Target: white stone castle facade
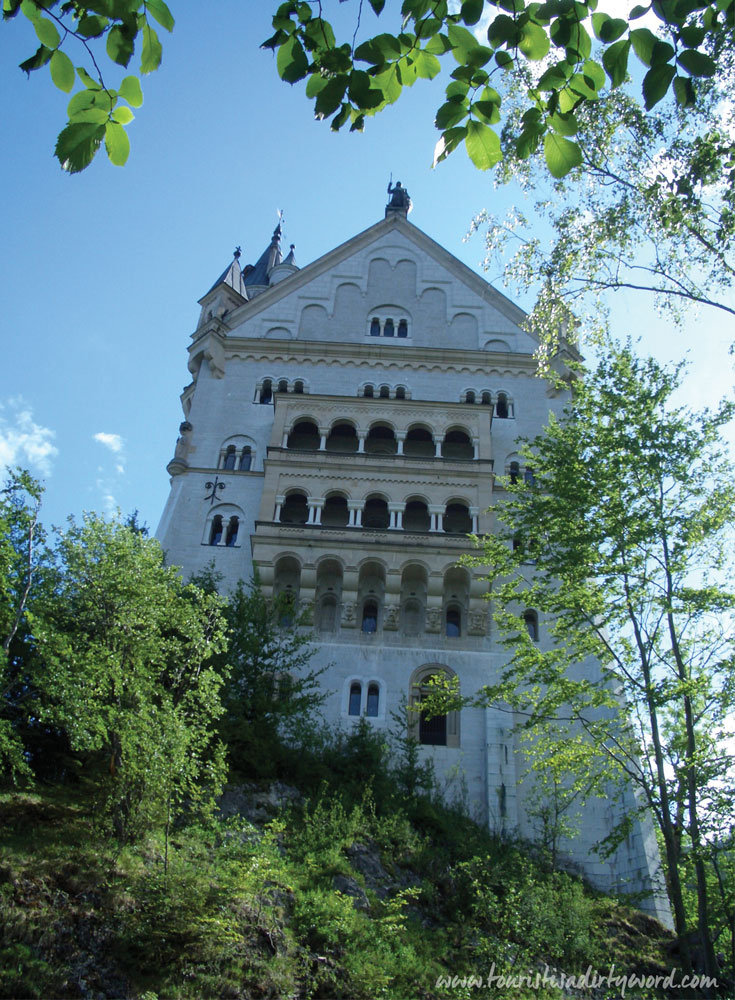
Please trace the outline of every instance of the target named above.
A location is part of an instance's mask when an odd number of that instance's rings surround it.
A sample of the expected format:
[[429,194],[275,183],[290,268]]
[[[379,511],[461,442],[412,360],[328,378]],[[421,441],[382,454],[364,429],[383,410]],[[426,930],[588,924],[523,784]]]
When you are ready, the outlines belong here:
[[[490,531],[488,510],[506,475],[524,475],[515,441],[538,432],[566,400],[535,375],[535,338],[523,329],[524,312],[408,221],[406,189],[394,189],[384,219],[300,270],[291,252],[282,260],[279,225],[268,248],[255,265],[240,269],[239,253],[206,295],[188,353],[192,380],[181,395],[185,419],[170,466],[171,491],[157,534],[170,560],[190,574],[214,562],[229,588],[256,568],[266,595],[288,592],[314,623],[314,667],[328,666],[321,680],[329,694],[324,711],[329,723],[351,726],[362,716],[374,727],[390,727],[403,703],[416,701],[427,678],[438,672],[458,678],[461,694],[470,695],[495,677],[508,656],[491,626],[482,576],[458,565],[459,556],[471,549],[466,533]],[[441,780],[464,790],[472,813],[495,831],[534,840],[538,833],[526,796],[512,715],[500,707],[470,708],[429,721],[417,717],[415,732]],[[621,805],[592,799],[584,808],[579,835],[564,845],[570,861],[600,888],[632,892],[649,891],[657,877],[658,855],[651,829],[638,823],[610,859],[600,860],[593,848],[621,816]],[[664,920],[669,914],[664,895],[659,890],[641,905]],[[533,637],[544,643],[544,625],[530,609],[525,619]]]

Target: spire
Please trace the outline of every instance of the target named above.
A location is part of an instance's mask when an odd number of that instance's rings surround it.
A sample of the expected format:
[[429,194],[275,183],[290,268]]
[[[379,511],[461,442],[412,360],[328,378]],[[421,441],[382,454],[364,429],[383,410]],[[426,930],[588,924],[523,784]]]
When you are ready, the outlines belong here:
[[282,261],[282,254],[280,244],[280,238],[282,234],[281,219],[279,219],[269,245],[255,264],[245,275],[244,282],[245,286],[268,286],[270,272]]
[[402,187],[401,182],[397,181],[395,187],[390,180],[387,190],[390,199],[385,210],[385,218],[394,215],[400,215],[406,218],[412,207],[412,203],[410,197],[406,188]]
[[290,243],[290,248],[289,253],[282,263],[293,266],[298,266],[296,263],[294,253],[295,245]]
[[206,294],[208,295],[221,284],[226,284],[246,299],[248,297],[245,289],[239,261],[241,254],[241,250],[239,246],[233,251],[233,259],[213,284]]

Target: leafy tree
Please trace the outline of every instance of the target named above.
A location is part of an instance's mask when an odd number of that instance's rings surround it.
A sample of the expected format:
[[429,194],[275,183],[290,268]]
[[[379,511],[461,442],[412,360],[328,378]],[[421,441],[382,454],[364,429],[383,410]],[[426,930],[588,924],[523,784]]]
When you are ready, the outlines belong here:
[[[291,0],[279,4],[273,19],[274,35],[263,44],[277,52],[277,71],[288,84],[304,79],[318,117],[331,119],[331,128],[363,129],[365,120],[396,101],[404,88],[442,72],[442,58],[450,55],[454,66],[435,122],[441,133],[437,161],[463,143],[476,166],[486,170],[496,164],[502,156],[499,134],[493,128],[502,118],[504,95],[518,88],[514,70],[530,63],[544,67],[527,91],[523,118],[514,138],[517,156],[529,156],[542,144],[551,175],[559,178],[581,162],[581,146],[576,140],[578,109],[599,97],[607,85],[618,87],[625,79],[631,51],[646,68],[642,89],[646,108],[652,108],[671,90],[681,107],[696,101],[695,79],[711,77],[717,71],[718,43],[735,13],[735,0],[656,0],[634,7],[627,21],[597,10],[597,0],[463,0],[458,9],[444,0],[402,0],[401,21],[394,32],[383,32],[358,42],[362,26],[363,3],[355,4],[355,23],[348,39],[339,42],[332,25],[323,15],[323,5]],[[68,106],[69,121],[57,140],[56,157],[71,172],[85,169],[104,140],[111,162],[123,165],[130,150],[125,128],[142,102],[139,77],[130,75],[115,90],[104,80],[102,42],[109,62],[127,68],[139,46],[141,75],[159,67],[163,49],[152,21],[171,32],[175,19],[163,0],[3,0],[3,17],[8,20],[20,13],[31,21],[41,45],[21,66],[27,73],[49,66],[53,83],[70,93],[79,79],[84,87],[73,95]],[[665,40],[636,22],[650,9],[660,18]],[[382,16],[386,0],[368,0],[375,16]],[[66,50],[71,48],[87,65],[76,67]],[[601,59],[591,58],[594,39],[603,51]]]
[[[319,678],[323,671],[308,667],[314,651],[304,620],[298,618],[286,594],[268,601],[255,580],[248,584],[240,581],[223,606],[228,636],[227,650],[220,653],[216,660],[220,668],[229,670],[229,680],[222,694],[223,713],[220,723],[220,733],[227,747],[231,765],[238,771],[270,776],[277,772],[287,751],[283,740],[305,734],[312,723],[314,714],[328,696],[321,688]],[[220,581],[216,573],[209,569],[193,579],[207,591],[215,591]]]
[[[552,418],[544,433],[525,446],[526,460],[533,473],[517,484],[506,483],[507,499],[496,506],[498,531],[484,540],[483,564],[490,565],[495,619],[512,654],[499,682],[483,691],[482,703],[504,700],[522,715],[528,728],[541,727],[545,751],[539,769],[571,772],[588,785],[593,773],[603,782],[616,774],[635,786],[660,828],[676,929],[686,949],[688,927],[682,871],[691,864],[696,886],[696,932],[707,974],[717,975],[710,920],[711,891],[706,862],[735,804],[731,778],[735,760],[726,738],[735,700],[735,638],[731,627],[735,596],[726,584],[731,561],[735,510],[735,474],[717,444],[719,428],[734,415],[733,403],[698,414],[673,405],[672,396],[680,382],[681,366],[670,372],[651,359],[638,360],[629,348],[611,349],[595,370],[574,386],[573,399],[562,421]],[[522,611],[531,608],[540,614],[544,642],[538,643],[528,629]],[[584,668],[590,657],[603,665],[599,680]]]
[[19,470],[10,472],[0,494],[0,635],[2,639],[2,652],[0,662],[0,771],[9,771],[12,777],[29,776],[30,772],[17,726],[22,710],[21,706],[31,692],[25,668],[26,636],[25,621],[30,599],[38,581],[39,571],[43,561],[44,535],[38,520],[42,494],[41,486],[26,472]]
[[73,751],[83,756],[103,799],[105,820],[110,823],[120,844],[130,840],[152,823],[169,820],[179,811],[204,803],[223,777],[223,755],[216,739],[215,723],[222,711],[220,692],[225,674],[213,666],[213,657],[225,647],[224,626],[219,599],[182,583],[174,568],[165,567],[159,545],[128,526],[87,515],[81,524],[73,522],[57,539],[54,570],[30,617],[36,650],[34,676],[41,694],[40,717],[64,729]]

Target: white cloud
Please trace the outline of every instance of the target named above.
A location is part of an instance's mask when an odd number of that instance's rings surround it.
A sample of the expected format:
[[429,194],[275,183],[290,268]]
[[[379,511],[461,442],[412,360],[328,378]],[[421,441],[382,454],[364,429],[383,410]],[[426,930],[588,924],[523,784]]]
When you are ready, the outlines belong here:
[[39,424],[34,421],[31,407],[19,396],[0,404],[0,465],[20,465],[46,476],[50,476],[53,459],[58,455],[58,450],[52,442],[56,432]]
[[107,448],[113,453],[118,454],[123,450],[124,443],[123,439],[120,435],[101,432],[99,432],[93,435],[93,439]]

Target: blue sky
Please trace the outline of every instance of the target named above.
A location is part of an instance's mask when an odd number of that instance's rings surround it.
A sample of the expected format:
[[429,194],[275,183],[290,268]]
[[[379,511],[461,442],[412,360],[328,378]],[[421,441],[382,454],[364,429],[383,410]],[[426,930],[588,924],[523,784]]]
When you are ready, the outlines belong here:
[[[295,242],[297,262],[302,266],[382,218],[389,175],[407,185],[415,205],[411,220],[467,264],[477,269],[484,253],[480,238],[462,243],[472,216],[482,208],[498,212],[512,201],[512,192],[494,189],[492,175],[477,172],[462,150],[432,171],[433,111],[439,102],[438,83],[414,87],[389,111],[369,122],[365,134],[330,133],[327,124],[314,122],[301,84],[291,88],[278,80],[272,55],[258,48],[270,31],[270,2],[223,0],[205,5],[181,0],[171,4],[178,21],[174,33],[164,39],[163,68],[144,80],[145,102],[129,130],[133,151],[125,168],[111,167],[102,153],[81,176],[64,175],[51,155],[56,134],[64,123],[67,98],[39,73],[27,80],[16,65],[36,48],[32,29],[20,19],[0,26],[2,224],[0,228],[4,361],[0,375],[0,460],[27,466],[47,482],[44,522],[60,524],[69,513],[136,509],[154,530],[168,493],[167,462],[172,455],[181,413],[178,396],[188,379],[185,351],[198,314],[197,302],[241,245],[245,262],[260,256],[283,209],[285,243]],[[662,358],[679,357],[691,346],[695,368],[687,393],[694,406],[713,401],[732,386],[733,361],[727,350],[735,331],[724,315],[701,313],[681,333],[657,318],[646,298],[620,295],[614,299],[614,330],[643,336],[642,347]],[[346,3],[339,16],[354,16],[353,5]]]

